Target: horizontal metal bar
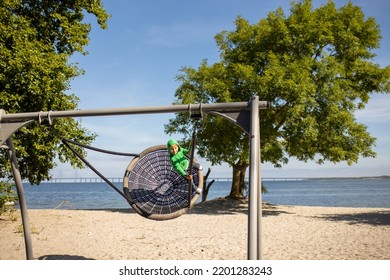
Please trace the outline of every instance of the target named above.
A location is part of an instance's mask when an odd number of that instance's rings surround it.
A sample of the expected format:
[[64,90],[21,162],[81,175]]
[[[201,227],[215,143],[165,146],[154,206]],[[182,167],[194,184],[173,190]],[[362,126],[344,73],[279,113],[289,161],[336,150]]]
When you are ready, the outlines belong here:
[[[2,123],[30,120],[48,120],[50,121],[55,118],[78,117],[103,116],[118,115],[147,114],[167,113],[190,112],[197,112],[201,111],[204,113],[211,111],[219,111],[221,112],[234,111],[246,109],[250,109],[248,102],[232,102],[228,103],[197,104],[158,106],[132,107],[104,109],[90,109],[66,111],[33,112],[18,113],[2,114],[0,121]],[[264,109],[268,108],[268,101],[259,101],[259,109]]]

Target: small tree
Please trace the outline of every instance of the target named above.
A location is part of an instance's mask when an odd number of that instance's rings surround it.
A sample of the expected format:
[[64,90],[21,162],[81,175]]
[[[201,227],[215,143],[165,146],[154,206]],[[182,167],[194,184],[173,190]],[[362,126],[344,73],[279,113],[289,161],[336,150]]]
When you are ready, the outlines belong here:
[[[254,95],[271,103],[271,109],[260,111],[261,123],[261,160],[273,163],[277,168],[288,162],[289,156],[304,161],[313,160],[320,164],[326,161],[337,162],[344,161],[350,164],[357,162],[360,156],[371,157],[376,155],[372,149],[376,140],[368,132],[365,125],[357,122],[354,113],[365,106],[369,100],[371,94],[377,92],[389,93],[390,67],[383,68],[371,61],[375,56],[372,50],[379,47],[381,36],[379,27],[373,18],[366,19],[361,9],[350,2],[338,10],[332,1],[314,10],[310,0],[292,2],[290,15],[286,16],[281,8],[269,13],[267,17],[252,25],[240,16],[236,20],[236,30],[220,32],[215,38],[221,54],[221,61],[210,65],[204,60],[197,69],[186,67],[182,68],[178,79],[181,84],[176,92],[176,104],[247,101]],[[221,118],[208,117],[199,132],[197,143],[199,155],[215,164],[226,162],[233,168],[233,181],[230,197],[239,197],[243,195],[245,174],[249,163],[247,135],[238,128]],[[179,114],[166,125],[167,133],[182,133],[186,141],[190,140],[191,125],[184,114]]]

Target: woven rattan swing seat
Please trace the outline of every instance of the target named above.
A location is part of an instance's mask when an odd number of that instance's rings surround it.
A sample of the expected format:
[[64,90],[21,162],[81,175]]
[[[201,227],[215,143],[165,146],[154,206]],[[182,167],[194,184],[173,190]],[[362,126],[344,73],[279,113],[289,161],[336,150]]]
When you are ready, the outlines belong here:
[[189,182],[174,170],[170,162],[168,151],[165,145],[158,145],[146,149],[131,161],[126,170],[123,182],[124,186],[124,193],[127,197],[130,204],[135,211],[144,217],[155,220],[166,220],[175,218],[187,212],[190,207],[195,203],[199,196],[200,190],[203,190],[203,177],[202,170],[192,168],[193,181],[197,189],[193,186],[191,196],[191,204],[188,206],[188,200]]

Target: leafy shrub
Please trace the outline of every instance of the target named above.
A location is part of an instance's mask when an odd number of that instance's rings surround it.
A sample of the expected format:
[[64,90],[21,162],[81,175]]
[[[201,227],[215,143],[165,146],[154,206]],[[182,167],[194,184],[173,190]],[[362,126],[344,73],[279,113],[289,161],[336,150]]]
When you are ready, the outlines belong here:
[[11,202],[11,207],[13,207],[12,204],[14,202],[17,200],[17,197],[15,192],[12,187],[14,186],[12,184],[8,182],[0,181],[0,215],[10,207],[9,203],[10,204]]

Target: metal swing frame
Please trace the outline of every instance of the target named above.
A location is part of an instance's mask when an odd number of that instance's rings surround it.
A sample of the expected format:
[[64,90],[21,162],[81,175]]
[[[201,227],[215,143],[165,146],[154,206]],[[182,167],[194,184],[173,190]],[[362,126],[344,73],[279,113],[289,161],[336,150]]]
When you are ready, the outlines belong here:
[[27,211],[27,207],[22,180],[17,161],[17,156],[12,141],[12,135],[22,127],[34,121],[52,123],[55,118],[125,115],[168,113],[176,113],[190,111],[192,110],[207,114],[217,115],[227,119],[243,129],[249,136],[250,147],[249,172],[248,226],[247,255],[248,260],[262,259],[262,247],[261,232],[262,206],[260,160],[260,128],[259,109],[267,109],[270,104],[266,101],[259,101],[258,96],[253,96],[249,102],[239,102],[223,103],[156,106],[117,108],[109,109],[95,109],[64,111],[34,112],[6,114],[4,110],[0,108],[0,148],[6,150],[10,160],[12,172],[15,183],[19,201],[24,233],[26,257],[29,260],[33,259],[31,236]]

